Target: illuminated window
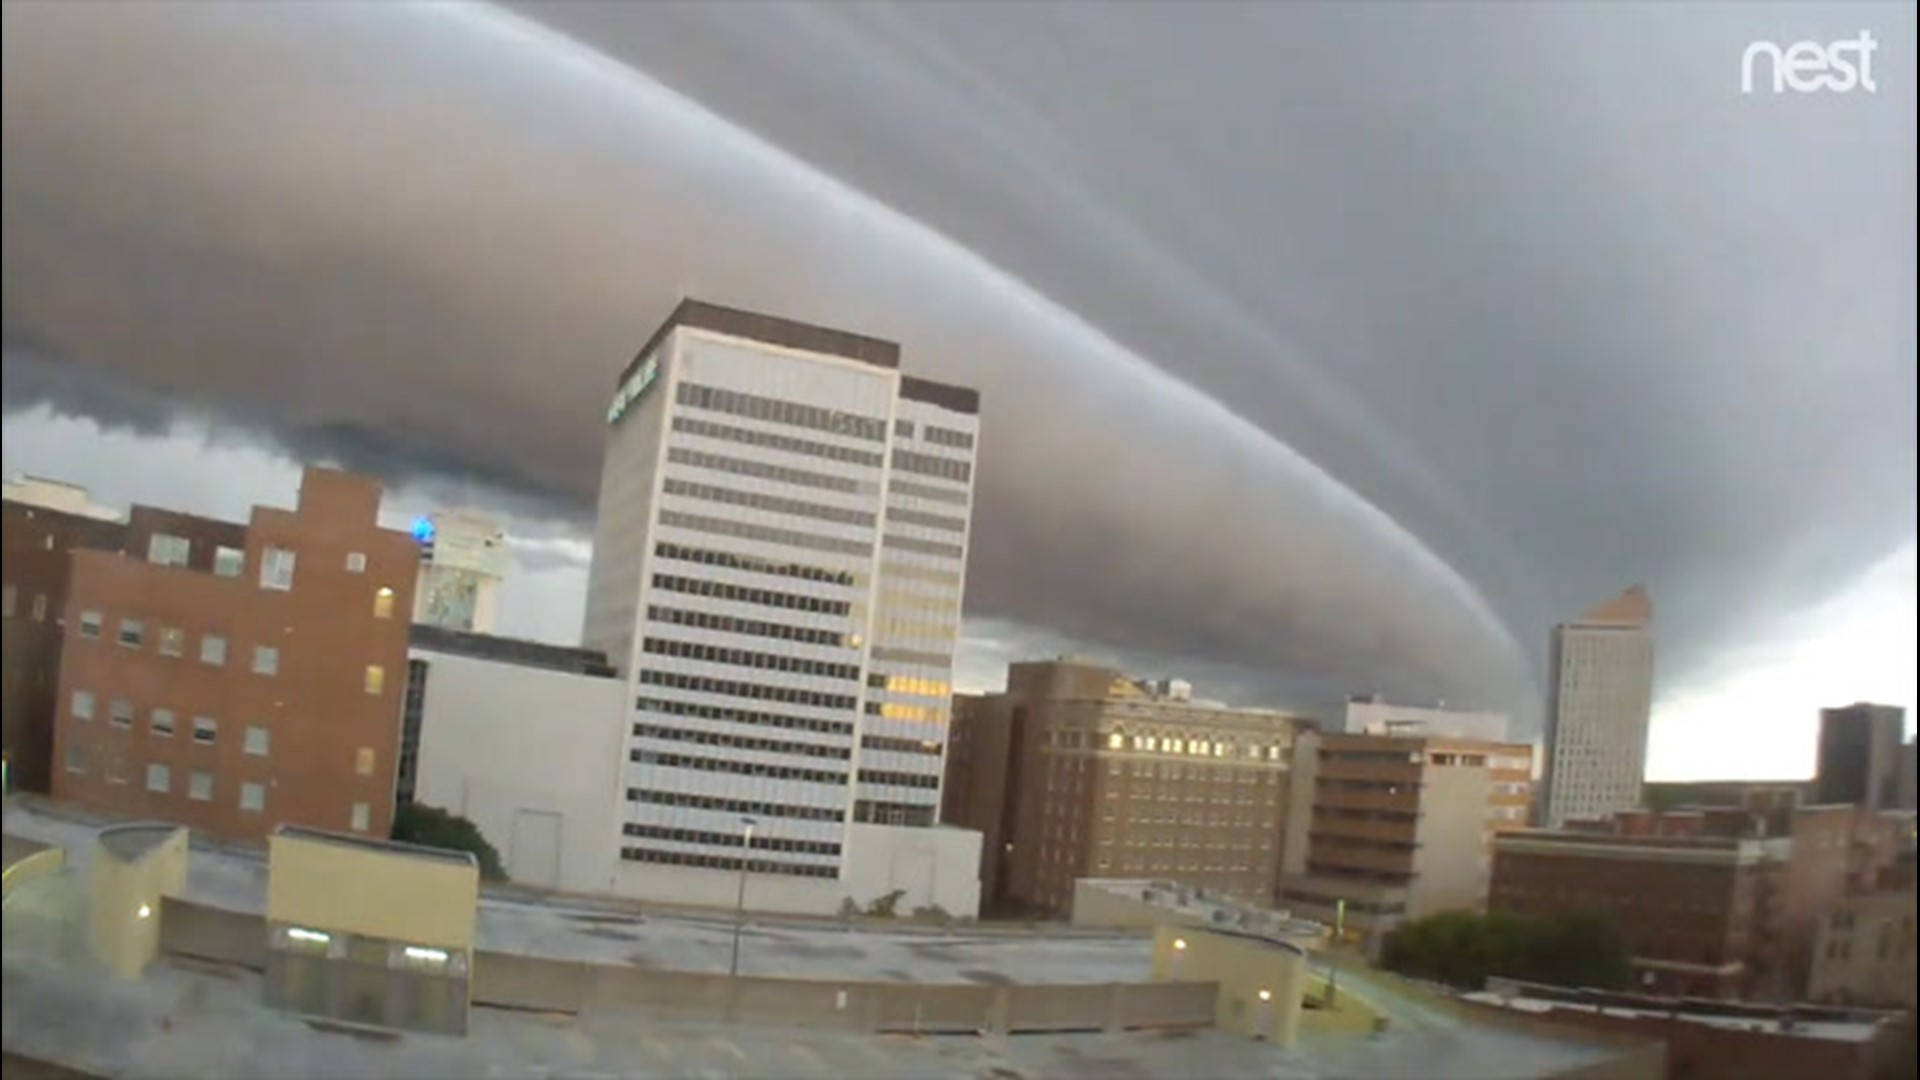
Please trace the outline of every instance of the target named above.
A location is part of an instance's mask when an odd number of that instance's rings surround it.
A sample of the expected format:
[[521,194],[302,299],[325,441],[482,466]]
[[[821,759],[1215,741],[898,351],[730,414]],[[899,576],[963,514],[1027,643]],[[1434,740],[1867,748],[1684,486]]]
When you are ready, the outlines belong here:
[[371,695],[379,695],[384,689],[384,669],[378,665],[366,665],[364,677],[364,690]]
[[373,610],[374,617],[382,619],[392,618],[394,599],[394,589],[382,585],[376,592]]
[[1124,749],[1125,739],[1123,733],[1115,732],[1109,735],[1108,742],[1109,749]]
[[178,657],[182,655],[184,648],[184,633],[180,628],[164,627],[160,631],[158,639],[158,650],[161,656]]
[[355,770],[358,775],[366,776],[372,774],[375,760],[375,754],[373,748],[364,746],[357,749],[355,761]]

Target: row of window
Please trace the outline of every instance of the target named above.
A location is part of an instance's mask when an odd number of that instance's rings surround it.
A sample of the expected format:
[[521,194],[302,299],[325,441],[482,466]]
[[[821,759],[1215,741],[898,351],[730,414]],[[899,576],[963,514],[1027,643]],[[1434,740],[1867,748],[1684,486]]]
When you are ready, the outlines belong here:
[[801,820],[830,821],[843,821],[844,813],[839,809],[771,802],[762,800],[747,800],[664,791],[647,791],[637,788],[627,788],[627,801],[667,806],[675,806],[755,816],[796,818]]
[[651,580],[654,587],[670,591],[756,605],[846,617],[851,613],[851,603],[846,601],[733,584],[704,578],[695,578],[666,574],[654,574]]
[[676,416],[672,422],[672,429],[678,432],[819,457],[877,468],[883,463],[880,452],[832,445],[783,435],[716,423],[685,416]]
[[[198,652],[199,660],[208,665],[223,666],[227,660],[228,642],[224,635],[202,634]],[[184,654],[186,632],[176,627],[161,627],[156,637],[156,651],[160,656],[178,658]],[[250,669],[255,674],[271,676],[277,674],[280,652],[276,646],[254,645]],[[122,647],[138,649],[144,646],[146,628],[142,619],[122,618],[115,638]],[[79,637],[95,641],[100,637],[104,619],[99,611],[83,611],[78,624]],[[380,665],[366,665],[363,675],[363,687],[368,694],[380,694],[384,688],[384,668]],[[381,592],[390,606],[392,591],[382,588]]]
[[[668,865],[683,865],[739,872],[743,860],[739,857],[711,855],[687,852],[667,851],[631,846],[622,846],[621,857],[626,860]],[[793,863],[776,860],[753,859],[745,861],[747,871],[753,873],[828,878],[838,877],[836,866]]]
[[925,454],[897,448],[892,451],[892,465],[894,469],[966,483],[970,481],[971,465],[967,462],[938,455]]
[[[742,834],[633,823],[623,824],[623,833],[629,836],[722,846],[741,847],[744,838]],[[752,839],[749,849],[793,853],[838,856],[841,852],[841,843],[756,835]]]
[[926,827],[934,824],[934,809],[931,805],[864,799],[858,799],[854,806],[854,818],[855,822]]
[[917,580],[954,586],[958,586],[961,581],[961,573],[956,570],[922,566],[895,562],[883,562],[881,571],[882,581],[903,580]]
[[769,480],[794,485],[853,494],[872,487],[871,481],[862,481],[762,462],[748,460],[681,447],[673,447],[667,452],[669,462],[738,475]]
[[[1212,757],[1241,756],[1254,760],[1281,761],[1284,747],[1276,743],[1263,745],[1251,743],[1243,745],[1227,740],[1144,734],[1135,734],[1130,737],[1122,730],[1107,733],[1106,748],[1112,750],[1132,749],[1138,751]],[[1061,746],[1077,746],[1077,740],[1067,742],[1064,737]],[[1061,733],[1068,738],[1075,733]]]
[[963,558],[964,550],[960,545],[936,541],[925,540],[888,533],[883,537],[883,545],[894,549],[957,559]]
[[804,743],[781,740],[758,738],[640,723],[632,724],[632,735],[747,750],[846,760],[851,756],[851,750],[847,747]]
[[917,639],[944,642],[951,641],[957,630],[957,621],[913,618],[883,612],[875,619],[874,634],[876,640],[895,641],[902,639]]
[[896,477],[890,481],[890,492],[963,506],[968,504],[970,500],[967,491],[922,484]]
[[661,525],[717,535],[826,552],[862,556],[870,556],[872,548],[868,542],[823,536],[727,519],[662,509],[657,517]]
[[866,714],[895,720],[942,725],[948,721],[947,710],[942,707],[889,702],[868,701],[865,705]]
[[967,522],[962,519],[947,516],[900,508],[888,508],[888,520],[963,533],[967,530]]
[[783,715],[739,708],[707,705],[663,699],[641,697],[636,700],[636,707],[641,710],[739,723],[840,735],[851,735],[854,726],[849,722]]
[[760,762],[719,759],[666,753],[644,749],[632,749],[629,760],[635,763],[710,772],[715,772],[844,786],[847,779],[846,772],[804,768],[796,766],[774,765]]
[[[169,739],[175,736],[177,718],[173,709],[157,707],[148,711],[148,731],[151,737]],[[265,727],[250,725],[245,730],[242,747],[246,754],[266,757],[270,751],[270,731]],[[130,701],[115,698],[108,703],[108,716],[110,725],[122,730],[131,730],[136,711]],[[218,721],[212,717],[196,715],[192,719],[192,741],[200,745],[213,745],[217,741]],[[96,716],[96,701],[91,691],[75,690],[71,696],[71,714],[76,720],[89,721]]]
[[724,505],[744,507],[767,512],[811,518],[838,524],[872,527],[877,519],[873,512],[745,491],[697,482],[668,478],[661,485],[664,494],[701,500]]
[[[211,772],[195,770],[188,773],[185,793],[189,800],[207,802],[214,798],[214,776]],[[147,791],[159,794],[173,794],[172,770],[169,765],[162,763],[147,763],[145,773],[145,786]],[[257,782],[242,782],[238,789],[238,806],[242,811],[259,812],[264,810],[265,786]],[[86,775],[90,767],[90,756],[86,747],[69,745],[66,752],[65,768],[68,773]],[[117,775],[110,770],[104,775],[108,783],[126,783],[125,775]],[[355,804],[355,820],[361,820],[364,803]],[[356,828],[365,829],[364,822]]]
[[835,631],[741,618],[713,613],[649,605],[648,618],[653,621],[751,636],[757,636],[834,647],[850,647],[847,636]]
[[951,660],[949,654],[887,646],[875,646],[871,651],[870,656],[874,661],[946,668]]
[[834,570],[791,563],[779,563],[758,557],[696,548],[665,542],[655,544],[655,553],[658,557],[702,564],[722,566],[747,571],[853,587],[861,586],[863,576],[848,571]]
[[929,789],[937,788],[940,783],[940,776],[933,774],[910,773],[882,770],[859,769],[856,774],[860,782]]
[[919,740],[877,735],[861,735],[861,747],[868,749],[930,755],[937,757],[943,753],[943,747],[940,742],[933,740]]
[[971,450],[974,445],[974,436],[970,433],[928,424],[924,427],[922,437],[925,441],[958,449]]
[[859,665],[827,662],[805,658],[654,637],[647,637],[642,649],[649,654],[670,656],[704,662],[765,670],[771,670],[846,680],[858,680],[860,671]]
[[851,413],[682,381],[677,388],[676,399],[680,405],[721,412],[879,442],[887,440],[886,421]]
[[857,700],[852,696],[826,693],[789,687],[711,678],[649,669],[642,669],[639,681],[646,684],[696,692],[760,700],[778,701],[834,710],[853,709]]

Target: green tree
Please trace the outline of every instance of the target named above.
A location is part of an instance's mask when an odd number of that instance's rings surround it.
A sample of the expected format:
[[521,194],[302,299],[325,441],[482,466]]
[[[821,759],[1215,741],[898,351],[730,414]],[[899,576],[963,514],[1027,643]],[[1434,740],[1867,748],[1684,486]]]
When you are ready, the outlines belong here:
[[505,880],[507,876],[497,851],[485,838],[477,826],[470,820],[441,808],[418,803],[407,803],[398,808],[390,835],[394,840],[430,847],[469,852],[476,857],[482,877],[491,880]]
[[1486,915],[1449,911],[1402,924],[1389,934],[1382,945],[1381,967],[1462,988],[1479,989],[1488,977],[1497,975],[1550,984],[1619,989],[1629,982],[1628,950],[1616,925],[1605,914],[1581,913],[1535,918],[1497,912]]

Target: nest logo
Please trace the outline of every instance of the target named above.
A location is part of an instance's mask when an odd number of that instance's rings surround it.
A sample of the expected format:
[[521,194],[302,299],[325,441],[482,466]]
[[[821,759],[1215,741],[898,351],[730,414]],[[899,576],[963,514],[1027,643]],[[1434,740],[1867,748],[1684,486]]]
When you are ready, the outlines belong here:
[[1856,38],[1836,40],[1826,45],[1808,39],[1783,47],[1773,42],[1757,41],[1748,46],[1742,57],[1741,86],[1743,95],[1755,93],[1756,74],[1763,70],[1769,75],[1772,93],[1779,94],[1789,90],[1804,94],[1826,90],[1838,93],[1850,93],[1858,88],[1872,94],[1878,91],[1872,75],[1872,55],[1878,44],[1869,31],[1863,29]]

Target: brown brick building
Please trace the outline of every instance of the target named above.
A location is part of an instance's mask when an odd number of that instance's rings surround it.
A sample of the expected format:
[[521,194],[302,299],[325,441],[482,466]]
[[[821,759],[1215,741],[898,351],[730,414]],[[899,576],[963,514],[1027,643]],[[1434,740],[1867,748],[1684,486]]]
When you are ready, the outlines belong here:
[[1281,863],[1297,737],[1311,734],[1311,723],[1273,711],[1235,709],[1192,701],[1178,684],[1147,685],[1098,665],[1064,660],[1010,665],[1006,693],[956,697],[943,797],[943,821],[983,832],[982,907],[1064,912],[1071,906],[1075,878],[1136,876],[1175,881],[1263,902],[1270,898]]
[[1442,736],[1413,737],[1369,734],[1329,734],[1320,738],[1304,867],[1281,881],[1279,903],[1301,915],[1332,924],[1343,905],[1345,928],[1376,945],[1384,932],[1401,921],[1447,910],[1482,910],[1486,902],[1493,836],[1503,830],[1525,827],[1531,795],[1532,747],[1524,743],[1502,743]]
[[72,556],[54,733],[53,796],[117,813],[177,821],[227,838],[259,839],[281,821],[384,836],[390,827],[417,546],[406,533],[377,527],[381,489],[371,480],[338,471],[307,469],[295,511],[256,507],[247,526],[137,507],[128,519],[125,553],[78,551]]
[[[126,530],[121,522],[85,512],[85,492],[39,480],[8,485],[9,496],[0,506],[0,628],[0,713],[7,772],[7,790],[49,791],[53,731],[71,552],[76,549],[121,550]],[[54,494],[77,494],[77,498],[58,500],[39,498],[39,488],[54,488]]]

